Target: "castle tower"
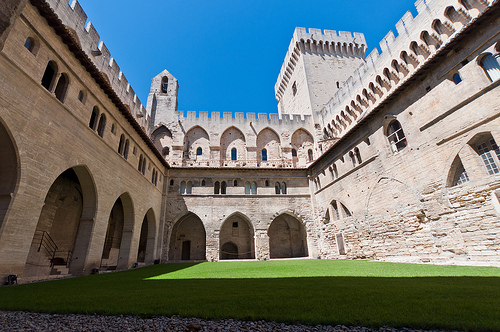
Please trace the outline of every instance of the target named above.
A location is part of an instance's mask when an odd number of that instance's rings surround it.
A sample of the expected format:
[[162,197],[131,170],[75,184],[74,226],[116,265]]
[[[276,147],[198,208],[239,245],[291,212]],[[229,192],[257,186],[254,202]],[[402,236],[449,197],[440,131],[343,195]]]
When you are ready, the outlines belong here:
[[166,70],[164,70],[159,74],[153,78],[152,77],[150,91],[147,102],[147,112],[151,117],[151,128],[149,129],[150,133],[159,126],[163,124],[167,126],[173,122],[178,122],[175,113],[178,108],[178,82],[176,78]]
[[296,28],[275,86],[275,95],[278,102],[278,113],[283,114],[299,114],[303,115],[310,114],[314,115],[318,111],[330,100],[335,93],[363,62],[366,50],[366,42],[363,33],[338,32],[330,30],[311,29]]

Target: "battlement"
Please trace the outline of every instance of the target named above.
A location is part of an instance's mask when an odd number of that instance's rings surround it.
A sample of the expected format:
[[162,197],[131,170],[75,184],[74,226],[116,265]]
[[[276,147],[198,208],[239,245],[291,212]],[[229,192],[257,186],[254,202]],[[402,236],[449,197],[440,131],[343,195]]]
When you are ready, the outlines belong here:
[[275,87],[275,95],[277,100],[280,100],[287,86],[291,76],[295,68],[297,62],[302,54],[307,53],[311,53],[360,57],[364,57],[366,50],[366,41],[363,33],[353,33],[345,31],[323,30],[319,29],[296,27],[277,80]]
[[242,126],[251,123],[257,127],[276,126],[286,126],[292,124],[300,126],[309,126],[311,123],[311,115],[296,115],[284,114],[280,115],[276,113],[269,114],[265,113],[246,113],[238,112],[233,114],[232,112],[205,112],[201,111],[197,113],[196,111],[175,111],[174,113],[179,122],[187,122],[199,125],[203,127],[209,127],[215,125],[220,126],[225,124],[238,126]]
[[415,4],[418,14],[415,18],[409,10],[396,24],[397,37],[392,30],[380,41],[379,45],[382,52],[375,49],[364,59],[366,60],[334,95],[331,99],[317,115],[323,122],[323,136],[327,138],[343,136],[347,132],[362,118],[388,97],[399,86],[408,80],[421,67],[435,56],[445,46],[455,39],[458,34],[498,0],[476,0],[472,2],[473,6],[468,9],[455,0],[418,0]]
[[124,104],[128,105],[132,114],[142,126],[147,127],[146,122],[147,122],[146,111],[116,61],[113,57],[103,41],[101,41],[98,33],[90,21],[87,23],[87,16],[77,0],[73,0],[69,3],[65,0],[47,0],[47,2],[64,24],[70,29],[76,32],[81,48],[89,57],[100,71],[104,73],[113,89],[120,98]]

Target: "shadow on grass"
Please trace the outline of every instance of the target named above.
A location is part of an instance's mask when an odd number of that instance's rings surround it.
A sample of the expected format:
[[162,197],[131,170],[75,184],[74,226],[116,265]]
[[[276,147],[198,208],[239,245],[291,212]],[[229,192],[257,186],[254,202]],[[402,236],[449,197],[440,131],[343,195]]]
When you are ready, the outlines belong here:
[[37,312],[123,314],[146,316],[169,315],[222,319],[227,318],[258,320],[262,319],[283,322],[302,322],[307,324],[356,325],[377,327],[382,326],[439,329],[482,330],[500,330],[500,312],[498,302],[500,295],[500,277],[420,277],[416,278],[366,277],[323,277],[224,279],[179,279],[143,280],[149,276],[194,266],[187,263],[179,266],[168,265],[143,271],[139,269],[117,274],[92,276],[42,283],[0,288],[0,308],[6,310],[25,310]]

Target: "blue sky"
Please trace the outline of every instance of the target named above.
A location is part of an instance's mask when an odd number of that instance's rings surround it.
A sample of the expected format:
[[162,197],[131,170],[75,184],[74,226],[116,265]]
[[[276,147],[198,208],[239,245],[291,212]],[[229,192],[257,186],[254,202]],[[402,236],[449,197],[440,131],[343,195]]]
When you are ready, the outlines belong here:
[[391,29],[396,33],[395,24],[408,9],[416,16],[414,0],[362,0],[340,1],[332,0],[310,1],[280,0],[181,0],[171,1],[149,0],[143,1],[119,0],[80,0],[81,5],[145,107],[151,79],[165,68],[179,80],[179,110],[219,112],[277,113],[277,102],[274,96],[274,86],[291,39],[295,27],[300,27],[361,32],[365,34],[369,53]]

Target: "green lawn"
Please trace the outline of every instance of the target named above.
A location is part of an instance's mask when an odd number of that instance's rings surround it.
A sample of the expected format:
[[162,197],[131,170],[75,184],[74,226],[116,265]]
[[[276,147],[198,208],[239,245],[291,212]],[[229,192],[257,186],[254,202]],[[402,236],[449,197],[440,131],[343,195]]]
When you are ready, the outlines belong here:
[[156,265],[128,271],[16,286],[0,287],[0,308],[6,310],[26,310],[38,312],[124,314],[148,316],[155,315],[175,315],[211,318],[263,319],[284,322],[301,322],[311,324],[332,324],[473,330],[500,330],[500,268],[443,266],[385,263],[363,261],[301,260],[285,261],[231,262]]

